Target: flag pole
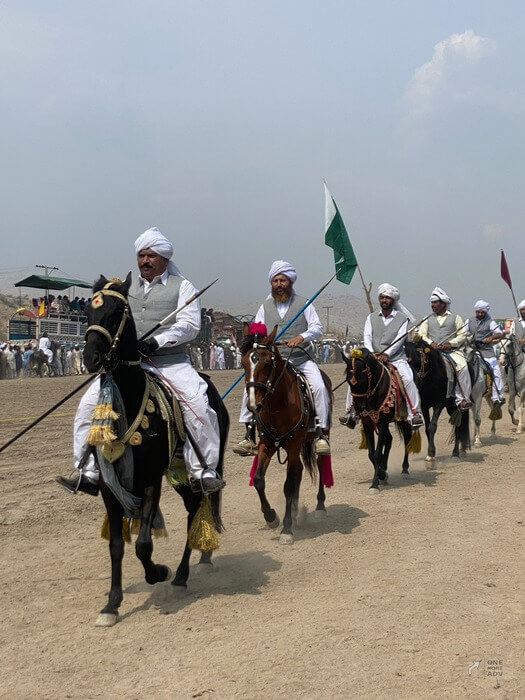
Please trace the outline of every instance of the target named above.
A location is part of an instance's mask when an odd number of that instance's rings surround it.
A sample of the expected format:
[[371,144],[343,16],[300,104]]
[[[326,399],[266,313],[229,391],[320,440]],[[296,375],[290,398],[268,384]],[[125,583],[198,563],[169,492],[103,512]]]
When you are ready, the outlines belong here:
[[357,269],[359,273],[360,277],[364,290],[366,299],[370,312],[373,313],[374,309],[373,305],[371,300],[370,293],[372,286],[371,281],[367,286],[364,279],[359,265],[357,265]]
[[[286,324],[276,336],[274,342],[278,340],[283,334],[296,320],[304,311],[323,291],[333,280],[336,276],[337,272],[310,298],[306,302],[290,321]],[[220,398],[224,400],[225,398],[241,380],[245,376],[242,372],[239,376]]]
[[[101,372],[98,372],[91,375],[73,390],[60,400],[7,442],[0,447],[0,453],[33,428],[82,389],[100,376]],[[176,315],[199,297],[213,285],[217,282],[219,278],[217,279],[193,295],[183,304],[177,309],[169,314],[161,321],[141,336],[138,340],[144,340],[161,326],[166,324],[173,319]]]

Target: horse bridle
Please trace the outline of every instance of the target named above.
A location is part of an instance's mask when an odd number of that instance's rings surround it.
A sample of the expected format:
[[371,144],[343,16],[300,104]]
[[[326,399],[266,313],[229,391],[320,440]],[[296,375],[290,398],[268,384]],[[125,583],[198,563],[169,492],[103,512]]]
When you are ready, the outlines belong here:
[[370,397],[376,392],[384,375],[385,367],[383,363],[381,363],[381,373],[377,382],[373,389],[371,389],[371,384],[372,374],[368,363],[365,364],[364,372],[367,377],[367,391],[363,393],[354,393],[352,387],[357,383],[357,379],[355,377],[356,371],[355,364],[356,356],[352,356],[352,360],[351,369],[347,372],[351,375],[351,379],[349,380],[350,388],[353,397],[357,398]]
[[264,403],[265,399],[274,392],[275,388],[281,377],[282,373],[278,377],[277,381],[273,384],[276,368],[276,364],[275,353],[272,347],[267,345],[261,344],[254,342],[250,354],[250,359],[255,365],[259,360],[259,356],[257,352],[258,348],[263,348],[269,352],[271,356],[271,369],[270,374],[266,382],[250,381],[246,382],[246,388],[258,388],[263,389],[265,393],[262,399],[261,403]]
[[[100,333],[109,342],[109,350],[106,356],[105,365],[114,367],[117,363],[115,354],[121,339],[122,333],[127,322],[131,315],[128,299],[122,294],[110,288],[114,282],[110,281],[100,290],[94,293],[91,303],[91,306],[96,309],[103,305],[105,296],[112,296],[117,298],[124,303],[122,314],[117,330],[113,336],[110,333],[106,328],[97,324],[90,325],[85,332],[85,340],[90,331],[94,331]],[[121,364],[132,365],[140,365],[140,360],[135,361],[120,361]]]

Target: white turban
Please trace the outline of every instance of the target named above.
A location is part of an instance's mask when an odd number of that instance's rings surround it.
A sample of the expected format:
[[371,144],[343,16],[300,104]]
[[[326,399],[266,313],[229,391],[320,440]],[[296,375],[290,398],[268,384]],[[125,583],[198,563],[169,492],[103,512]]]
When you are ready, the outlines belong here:
[[412,314],[400,301],[400,293],[398,289],[392,285],[388,283],[384,283],[378,286],[378,298],[380,295],[384,295],[394,300],[394,308],[407,316],[412,323],[416,319]]
[[297,275],[296,270],[289,262],[282,260],[277,260],[272,263],[268,276],[270,284],[272,280],[276,275],[281,274],[285,275],[290,281],[293,285],[297,279]]
[[445,303],[448,309],[451,303],[451,300],[444,290],[438,287],[435,287],[431,294],[430,301],[441,301]]
[[518,304],[518,310],[524,309],[525,307],[525,299]]
[[137,255],[141,250],[150,249],[157,254],[164,258],[170,260],[167,267],[169,274],[183,277],[177,266],[171,260],[173,253],[173,247],[171,243],[160,231],[157,227],[152,227],[140,235],[135,242],[135,251]]
[[482,310],[486,312],[490,311],[490,306],[486,301],[482,300],[479,300],[475,303],[474,308],[476,310]]

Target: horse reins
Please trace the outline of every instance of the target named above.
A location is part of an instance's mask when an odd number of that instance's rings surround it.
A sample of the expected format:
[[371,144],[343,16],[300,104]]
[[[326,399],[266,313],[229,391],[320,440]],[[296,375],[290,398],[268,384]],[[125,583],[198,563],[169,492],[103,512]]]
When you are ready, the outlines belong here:
[[[100,308],[104,302],[104,296],[112,296],[118,298],[124,304],[122,315],[116,332],[113,337],[106,328],[97,324],[90,325],[86,330],[85,339],[90,331],[94,331],[103,335],[109,341],[109,351],[106,356],[108,359],[114,356],[121,339],[122,333],[127,322],[131,315],[128,299],[122,294],[110,288],[110,286],[115,283],[110,281],[100,290],[94,294],[90,305],[95,309]],[[132,365],[140,365],[141,359],[134,361],[127,361],[121,360],[119,364]]]

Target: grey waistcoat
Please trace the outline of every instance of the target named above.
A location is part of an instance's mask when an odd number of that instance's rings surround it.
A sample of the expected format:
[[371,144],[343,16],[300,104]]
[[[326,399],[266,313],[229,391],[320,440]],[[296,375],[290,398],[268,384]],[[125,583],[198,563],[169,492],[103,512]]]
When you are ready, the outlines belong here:
[[[372,313],[370,316],[372,331],[372,343],[374,352],[379,353],[386,349],[394,340],[398,332],[402,326],[408,319],[406,315],[398,311],[388,325],[384,324],[383,317],[376,313]],[[399,359],[405,356],[404,343],[396,354],[391,356],[391,360]]]
[[[158,283],[151,287],[148,293],[144,295],[144,287],[140,284],[138,279],[133,280],[129,293],[129,302],[137,330],[137,334],[139,338],[169,314],[177,308],[182,277],[169,275],[167,279],[167,284]],[[152,356],[161,358],[161,364],[171,364],[188,361],[189,357],[187,343],[174,346],[168,345],[158,349]]]
[[[514,325],[515,329],[514,334],[516,338],[518,340],[524,337],[525,337],[525,328],[523,328],[521,321],[521,317],[519,318],[515,318],[514,321]],[[523,349],[525,353],[525,346],[523,346]]]
[[[306,299],[294,294],[289,307],[283,319],[279,315],[274,299],[266,299],[263,305],[264,309],[264,321],[270,334],[274,326],[278,325],[278,332],[292,319],[306,302]],[[302,334],[309,327],[303,312],[279,339],[284,341]],[[295,349],[291,352],[287,349],[283,349],[282,356],[296,366],[302,364],[310,358],[303,352]],[[311,342],[304,342],[299,345],[313,357],[313,346]]]
[[427,320],[428,328],[428,336],[430,340],[439,344],[441,342],[446,338],[452,339],[455,336],[451,335],[456,331],[455,322],[456,316],[453,314],[447,315],[445,320],[442,326],[439,325],[436,315],[434,314]]
[[480,342],[486,337],[492,334],[490,326],[492,319],[487,313],[484,318],[480,323],[476,317],[469,318],[469,330],[473,335],[476,342],[477,349],[484,358],[491,358],[495,357],[495,352],[493,344],[485,344]]

